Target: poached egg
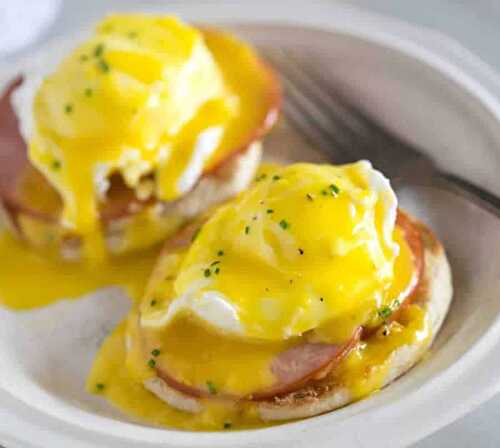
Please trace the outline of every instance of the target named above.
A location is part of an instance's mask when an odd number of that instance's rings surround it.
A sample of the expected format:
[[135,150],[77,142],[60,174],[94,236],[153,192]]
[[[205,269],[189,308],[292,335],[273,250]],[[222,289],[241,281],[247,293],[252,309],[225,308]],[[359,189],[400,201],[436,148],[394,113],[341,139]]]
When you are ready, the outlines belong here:
[[60,220],[66,230],[81,237],[88,258],[101,258],[104,250],[100,228],[100,211],[106,202],[112,179],[117,178],[143,202],[149,199],[170,203],[188,194],[204,174],[217,166],[235,152],[246,148],[266,131],[275,118],[279,95],[275,91],[275,81],[250,47],[229,35],[217,30],[198,30],[173,17],[131,14],[109,16],[98,24],[93,34],[60,61],[51,54],[35,65],[43,68],[24,74],[24,80],[11,97],[20,125],[21,133],[27,144],[30,161],[44,176],[61,197],[63,205]]
[[[202,324],[219,333],[254,340],[277,341],[299,336],[309,331],[329,326],[328,342],[340,342],[351,334],[353,328],[370,320],[379,308],[391,305],[396,298],[390,288],[394,278],[394,268],[399,249],[395,229],[397,200],[388,180],[366,160],[349,165],[337,166],[298,164],[260,174],[253,187],[230,204],[217,211],[202,228],[168,282],[170,290],[160,309],[152,310],[146,306],[142,311],[141,325],[151,328],[166,328],[182,316],[195,316]],[[350,322],[349,328],[339,322]]]

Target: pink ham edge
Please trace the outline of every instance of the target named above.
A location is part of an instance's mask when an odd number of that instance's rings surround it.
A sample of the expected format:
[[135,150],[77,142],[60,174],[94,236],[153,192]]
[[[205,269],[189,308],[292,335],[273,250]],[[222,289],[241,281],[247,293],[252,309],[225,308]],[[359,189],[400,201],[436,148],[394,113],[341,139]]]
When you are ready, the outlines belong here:
[[[300,388],[320,373],[322,377],[327,375],[342,360],[347,356],[360,340],[363,328],[358,327],[349,341],[342,345],[315,343],[305,343],[294,347],[281,353],[272,361],[271,370],[277,380],[275,385],[268,389],[256,392],[246,397],[240,397],[230,394],[218,393],[216,397],[220,399],[245,400],[257,401],[287,393]],[[171,387],[185,394],[200,398],[215,398],[208,391],[179,382],[163,369],[157,368],[157,375]]]

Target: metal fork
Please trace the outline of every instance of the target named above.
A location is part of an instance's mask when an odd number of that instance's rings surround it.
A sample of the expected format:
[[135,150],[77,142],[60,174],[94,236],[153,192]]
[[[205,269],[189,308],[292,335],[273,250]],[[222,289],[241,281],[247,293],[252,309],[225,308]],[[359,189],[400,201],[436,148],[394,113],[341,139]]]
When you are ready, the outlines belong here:
[[284,113],[294,127],[307,139],[316,146],[331,154],[334,163],[347,163],[362,159],[369,159],[374,166],[388,176],[396,187],[402,184],[417,183],[445,188],[465,196],[500,215],[500,198],[462,178],[440,170],[431,158],[424,154],[421,150],[402,140],[383,127],[353,104],[317,69],[307,64],[293,52],[282,49],[262,49],[264,56],[281,76],[285,91]]

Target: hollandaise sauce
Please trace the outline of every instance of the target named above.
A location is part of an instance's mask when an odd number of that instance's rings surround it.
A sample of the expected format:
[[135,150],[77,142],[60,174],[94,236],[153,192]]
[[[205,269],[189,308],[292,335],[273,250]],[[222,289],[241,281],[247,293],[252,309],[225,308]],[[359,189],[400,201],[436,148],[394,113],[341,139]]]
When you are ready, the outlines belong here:
[[[170,428],[201,431],[206,430],[213,431],[262,427],[271,425],[260,419],[254,406],[250,403],[245,407],[236,409],[227,404],[208,399],[204,402],[205,408],[201,413],[193,414],[175,409],[148,391],[133,372],[148,366],[142,357],[138,357],[140,365],[130,368],[124,368],[127,362],[126,338],[127,326],[123,321],[107,339],[99,351],[87,380],[87,389],[90,393],[102,395],[113,405],[129,417],[144,423]],[[349,390],[354,400],[358,400],[378,391],[383,386],[390,371],[390,357],[398,348],[418,342],[422,343],[420,349],[423,355],[431,339],[428,317],[424,308],[414,305],[403,311],[400,322],[391,323],[390,329],[383,330],[362,341],[333,373],[336,382]],[[248,378],[256,374],[252,365],[242,366],[241,374]],[[234,367],[228,365],[220,364],[221,375]],[[199,365],[199,360],[194,353],[193,365]]]
[[[431,339],[425,304],[403,304],[418,280],[418,256],[409,239],[410,232],[396,225],[397,201],[388,181],[366,161],[338,167],[299,164],[259,174],[253,187],[228,204],[218,209],[201,228],[189,246],[176,252],[163,254],[148,285],[144,298],[134,309],[129,318],[108,340],[98,355],[88,382],[88,390],[103,394],[120,409],[150,423],[199,430],[222,430],[228,422],[233,429],[258,423],[252,399],[288,380],[275,369],[277,359],[297,371],[298,353],[305,348],[331,346],[354,347],[347,356],[336,359],[332,373],[335,383],[348,389],[353,401],[380,389],[391,376],[391,357],[401,347],[414,345],[423,352]],[[188,390],[201,394],[207,406],[197,413],[173,411],[168,405],[156,399],[142,400],[144,382],[158,375],[171,378]],[[229,397],[238,397],[245,405],[236,409],[218,406]],[[355,336],[360,326],[365,330],[361,339]],[[109,374],[120,366],[120,375]],[[301,366],[311,361],[300,357]]]
[[[190,430],[208,430],[213,431],[261,427],[267,425],[262,422],[251,404],[243,409],[229,406],[225,403],[218,403],[211,400],[205,400],[205,410],[197,414],[191,414],[173,408],[147,390],[130,369],[125,368],[127,357],[126,343],[127,325],[123,321],[106,340],[100,350],[95,360],[87,381],[87,389],[90,393],[102,395],[126,415],[141,422],[158,426]],[[135,368],[143,371],[145,366],[141,363]],[[247,371],[247,375],[252,375],[252,371]]]
[[43,80],[33,100],[31,120],[19,117],[29,143],[28,150],[30,160],[62,197],[61,219],[63,226],[81,237],[83,251],[87,259],[98,261],[104,259],[107,251],[98,209],[107,199],[111,176],[120,176],[127,187],[137,193],[146,191],[145,182],[155,186],[148,189],[150,196],[163,201],[172,201],[189,192],[204,173],[235,151],[244,148],[269,127],[269,115],[277,106],[274,80],[249,47],[235,38],[220,31],[196,29],[173,17],[131,14],[109,16],[98,25],[91,36],[64,58],[55,71]]
[[56,254],[37,251],[20,241],[4,230],[0,230],[0,256],[3,261],[0,265],[0,305],[19,310],[35,308],[48,305],[58,300],[76,298],[100,288],[110,286],[122,286],[131,298],[141,297],[144,291],[144,287],[158,255],[158,248],[154,248],[139,254],[135,253],[130,255],[112,257],[96,266],[86,263],[65,262]]

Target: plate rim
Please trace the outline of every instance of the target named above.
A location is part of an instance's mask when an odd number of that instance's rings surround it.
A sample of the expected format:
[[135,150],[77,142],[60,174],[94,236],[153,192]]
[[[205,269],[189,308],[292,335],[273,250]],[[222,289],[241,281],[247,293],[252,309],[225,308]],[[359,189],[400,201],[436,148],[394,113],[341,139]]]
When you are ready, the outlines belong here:
[[[348,26],[337,26],[336,22],[327,24],[316,21],[312,28],[335,33],[343,32],[352,36],[395,49],[420,62],[425,62],[462,87],[466,87],[467,92],[489,110],[500,124],[500,80],[494,71],[478,58],[452,39],[438,32],[408,24],[402,21],[349,7],[331,6],[333,10],[337,9],[342,14],[353,15],[360,19],[369,17],[373,28],[375,22],[385,30],[376,34],[370,34],[370,27],[359,28],[359,21],[348,21]],[[161,439],[138,438],[124,440],[166,444],[164,439],[166,430],[173,442],[185,446],[234,446],[247,435],[255,439],[259,433],[259,442],[276,442],[285,427],[288,431],[301,432],[305,429],[311,429],[311,420],[303,420],[281,426],[262,429],[222,433],[203,432],[197,433],[165,429],[147,429],[149,433],[154,432],[162,435]],[[447,415],[441,415],[430,430],[420,430],[421,435],[407,436],[403,444],[411,443],[435,431],[470,411],[499,391],[500,378],[490,384],[482,386],[480,394],[470,398],[460,409],[451,410]],[[496,347],[498,353],[500,348],[496,342],[500,335],[499,319],[497,319],[471,350],[464,354],[452,367],[466,363],[470,363],[471,359],[491,361],[490,355]],[[449,383],[457,382],[458,378],[449,376],[450,367],[423,385],[428,388],[437,384],[441,385],[445,375]],[[38,412],[84,431],[99,434],[97,429],[75,423],[37,410]],[[120,426],[127,425],[135,432],[142,432],[137,425],[120,422]],[[318,422],[332,417],[327,414],[314,418]],[[310,28],[307,23],[302,22],[294,24],[303,28]],[[281,22],[281,26],[294,26],[293,22]],[[278,24],[278,22],[265,21],[266,25]],[[243,21],[249,25],[257,23],[253,21]],[[383,28],[379,25],[381,20],[386,24]],[[105,437],[114,437],[110,433],[106,432]],[[5,427],[4,420],[0,424],[0,428]],[[122,442],[122,434],[113,434],[119,437]],[[56,38],[45,45],[60,40]],[[20,438],[19,443],[29,442]],[[108,420],[106,417],[92,417]]]

